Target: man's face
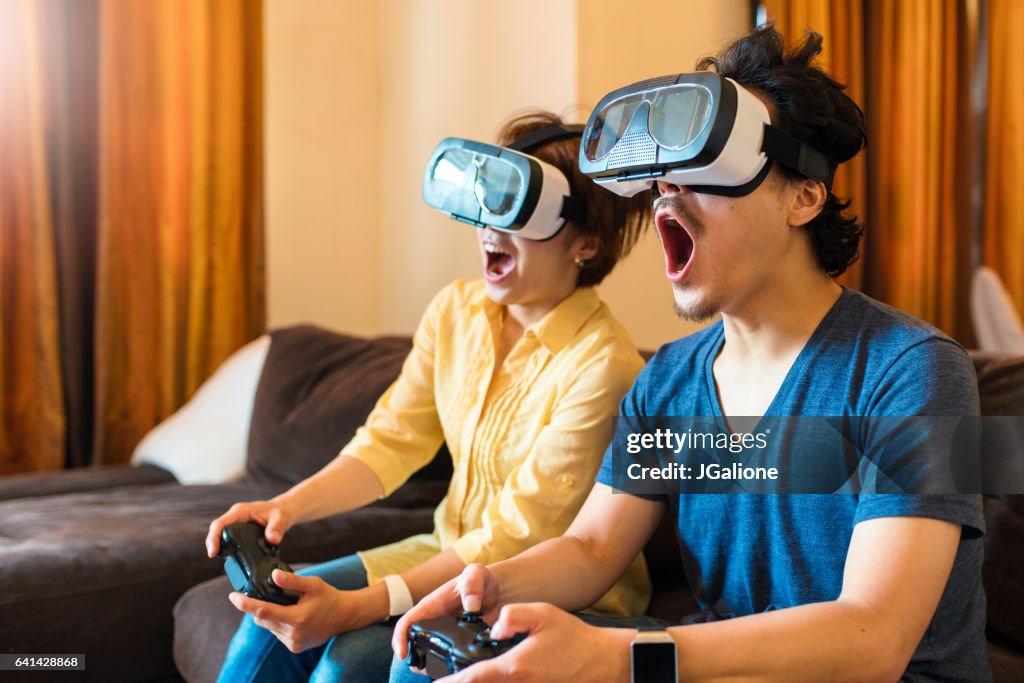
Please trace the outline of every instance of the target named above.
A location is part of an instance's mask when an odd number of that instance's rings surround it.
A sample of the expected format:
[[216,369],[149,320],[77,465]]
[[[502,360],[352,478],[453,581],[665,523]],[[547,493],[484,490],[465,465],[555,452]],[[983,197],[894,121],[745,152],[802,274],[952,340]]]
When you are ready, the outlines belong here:
[[673,286],[676,312],[683,319],[704,321],[718,313],[739,313],[771,289],[775,280],[784,276],[798,238],[788,225],[786,208],[790,193],[788,184],[774,168],[759,188],[747,196],[736,198],[696,193],[684,187],[658,181],[659,196],[653,203],[655,225],[665,256],[667,276]]

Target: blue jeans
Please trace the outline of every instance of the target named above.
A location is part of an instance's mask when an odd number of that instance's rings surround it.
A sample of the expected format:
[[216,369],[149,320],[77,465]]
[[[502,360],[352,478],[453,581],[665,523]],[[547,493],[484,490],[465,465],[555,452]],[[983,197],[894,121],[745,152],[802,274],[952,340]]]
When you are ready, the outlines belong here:
[[[574,615],[587,623],[595,626],[617,628],[637,628],[643,626],[651,627],[668,628],[671,624],[655,618],[644,616],[625,618],[606,617],[577,613]],[[412,672],[404,660],[393,657],[391,666],[389,683],[430,683],[431,679],[429,677]]]
[[[386,680],[390,662],[393,656],[390,644],[394,624],[374,624],[367,627],[335,636],[324,645],[296,654],[291,653],[272,633],[256,625],[251,615],[246,615],[230,644],[218,681],[225,683],[234,683],[242,681],[349,681],[368,683]],[[305,568],[296,573],[308,576],[318,576],[335,588],[342,590],[356,590],[367,586],[367,574],[358,555],[350,555],[329,562]]]

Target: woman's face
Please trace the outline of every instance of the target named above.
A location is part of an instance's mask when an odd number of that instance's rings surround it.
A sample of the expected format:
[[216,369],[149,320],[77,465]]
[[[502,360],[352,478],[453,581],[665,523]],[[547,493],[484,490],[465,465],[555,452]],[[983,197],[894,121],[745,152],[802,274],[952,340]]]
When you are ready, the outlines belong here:
[[545,241],[529,240],[487,228],[480,230],[478,235],[483,263],[483,272],[488,296],[498,304],[520,308],[530,319],[527,324],[537,321],[575,290],[579,269],[575,259],[591,259],[596,252],[594,240],[578,235],[572,227],[567,225],[554,237]]

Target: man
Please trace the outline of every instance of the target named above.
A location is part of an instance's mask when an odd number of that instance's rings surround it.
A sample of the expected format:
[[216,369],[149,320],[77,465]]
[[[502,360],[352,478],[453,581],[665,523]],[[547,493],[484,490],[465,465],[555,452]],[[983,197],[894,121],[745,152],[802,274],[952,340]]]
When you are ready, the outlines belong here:
[[[567,533],[490,567],[474,565],[423,600],[398,623],[393,643],[398,657],[406,656],[409,623],[462,609],[483,611],[495,639],[527,632],[527,639],[504,655],[470,667],[446,681],[664,681],[667,663],[631,663],[631,642],[643,653],[650,639],[673,645],[677,680],[989,681],[985,648],[980,499],[971,496],[834,493],[795,495],[718,494],[649,496],[612,493],[625,465],[610,447],[592,493]],[[721,313],[719,324],[659,349],[621,404],[623,416],[719,416],[735,428],[737,416],[841,416],[870,419],[978,415],[975,377],[964,349],[932,327],[832,282],[855,258],[861,230],[829,188],[834,167],[855,155],[865,143],[863,114],[837,84],[810,63],[822,45],[816,33],[787,55],[778,32],[768,26],[738,40],[716,60],[703,60],[764,103],[783,142],[808,148],[797,154],[779,153],[765,176],[731,192],[701,182],[708,176],[665,173],[656,182],[654,210],[678,314],[699,321]],[[652,638],[623,623],[621,628],[598,628],[564,611],[582,610],[598,598],[641,550],[667,508],[676,519],[685,572],[703,613],[689,624],[671,627]],[[601,121],[611,138],[584,137],[585,158],[598,161],[627,129],[609,112]],[[870,456],[893,431],[866,427],[862,450]],[[646,122],[657,145],[675,132],[670,125]],[[652,121],[660,106],[653,95],[643,95]],[[928,434],[917,434],[915,446],[932,449]],[[663,87],[650,80],[636,92]],[[804,160],[819,153],[825,166]]]

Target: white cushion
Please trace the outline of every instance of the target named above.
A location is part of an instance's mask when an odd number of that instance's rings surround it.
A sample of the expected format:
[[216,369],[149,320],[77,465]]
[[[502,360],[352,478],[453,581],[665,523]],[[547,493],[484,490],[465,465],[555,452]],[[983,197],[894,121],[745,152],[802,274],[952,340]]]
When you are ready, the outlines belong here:
[[244,474],[249,430],[256,388],[271,342],[270,336],[264,335],[241,348],[226,360],[182,408],[152,429],[136,447],[131,460],[132,464],[152,464],[168,470],[183,484],[215,484],[238,479]]

